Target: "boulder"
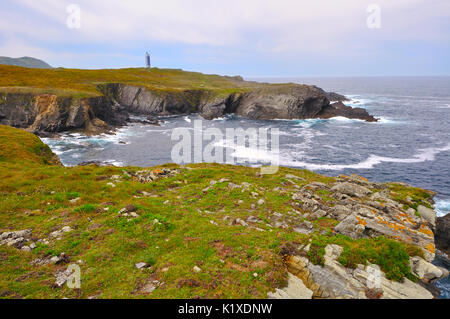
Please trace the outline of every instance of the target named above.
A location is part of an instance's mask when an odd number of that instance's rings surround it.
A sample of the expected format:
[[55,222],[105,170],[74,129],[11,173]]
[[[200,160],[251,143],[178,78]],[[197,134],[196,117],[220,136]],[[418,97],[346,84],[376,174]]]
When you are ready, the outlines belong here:
[[426,207],[422,205],[419,205],[417,209],[418,213],[422,216],[421,217],[427,221],[434,227],[436,226],[436,214],[434,210]]
[[443,272],[440,268],[432,264],[417,256],[410,258],[410,265],[411,269],[413,272],[415,274],[421,279],[428,281],[438,278],[442,277],[444,273]]
[[360,238],[361,238],[363,233],[365,229],[365,227],[357,217],[355,214],[352,214],[348,216],[337,225],[334,230],[337,232],[355,239]]
[[338,183],[331,188],[332,190],[349,196],[354,197],[362,198],[372,193],[369,189],[363,186],[347,182],[342,182],[344,183]]

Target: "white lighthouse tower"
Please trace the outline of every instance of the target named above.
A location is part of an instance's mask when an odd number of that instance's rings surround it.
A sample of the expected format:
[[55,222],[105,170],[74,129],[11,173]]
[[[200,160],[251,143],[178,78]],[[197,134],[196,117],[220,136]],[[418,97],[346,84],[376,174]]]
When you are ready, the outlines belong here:
[[146,68],[151,68],[151,63],[150,56],[148,52],[146,52],[145,59],[146,64]]

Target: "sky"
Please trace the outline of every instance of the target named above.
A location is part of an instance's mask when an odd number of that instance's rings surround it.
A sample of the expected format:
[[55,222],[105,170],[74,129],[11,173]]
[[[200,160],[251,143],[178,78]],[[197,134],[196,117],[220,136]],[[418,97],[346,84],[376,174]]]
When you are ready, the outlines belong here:
[[450,75],[450,0],[262,0],[90,0],[0,0],[0,55],[13,57],[32,56],[43,60],[55,67],[99,69],[105,68],[142,67],[145,63],[144,56],[146,51],[150,51],[153,67],[173,68],[225,75],[242,75],[247,77],[346,76],[377,76]]

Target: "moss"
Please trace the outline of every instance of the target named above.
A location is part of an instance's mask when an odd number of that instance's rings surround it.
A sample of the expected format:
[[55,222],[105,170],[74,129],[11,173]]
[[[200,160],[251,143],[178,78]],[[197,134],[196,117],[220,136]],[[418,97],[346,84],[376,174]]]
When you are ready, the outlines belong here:
[[344,248],[342,253],[338,260],[343,266],[354,269],[359,264],[366,265],[370,263],[379,265],[382,271],[386,274],[386,278],[390,280],[401,281],[406,277],[413,278],[409,264],[410,256],[424,255],[420,248],[397,241],[383,237],[370,238],[366,238],[355,240],[343,235],[337,235],[332,237],[322,236],[314,237],[307,255],[311,262],[315,264],[323,265],[324,261],[325,247],[330,244],[336,244]]
[[91,213],[96,211],[97,207],[96,205],[89,204],[85,204],[85,205],[78,207],[72,212],[77,213]]
[[[391,189],[391,194],[395,200],[403,204],[405,208],[409,207],[417,210],[417,207],[420,205],[433,209],[433,208],[429,201],[435,194],[434,192],[427,190],[419,188],[408,186],[403,184],[395,183],[390,183],[388,184],[390,191]],[[412,201],[408,201],[409,198]]]

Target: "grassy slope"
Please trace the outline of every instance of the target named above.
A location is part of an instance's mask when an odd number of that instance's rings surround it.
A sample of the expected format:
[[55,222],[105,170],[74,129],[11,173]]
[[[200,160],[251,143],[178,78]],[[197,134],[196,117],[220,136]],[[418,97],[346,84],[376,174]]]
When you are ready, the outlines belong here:
[[154,68],[150,69],[140,68],[118,69],[89,70],[71,69],[35,69],[12,66],[0,65],[0,91],[15,92],[52,93],[63,95],[100,95],[96,85],[108,83],[122,83],[143,86],[153,90],[170,91],[178,91],[195,89],[202,90],[211,90],[219,94],[226,94],[244,91],[256,85],[253,83],[234,80],[230,78],[216,75],[210,75],[173,69],[162,69]]
[[[292,217],[292,194],[296,189],[283,177],[289,173],[306,179],[296,183],[301,186],[314,181],[332,183],[334,178],[326,177],[304,170],[282,168],[278,174],[258,177],[254,168],[210,164],[190,165],[191,170],[169,164],[164,167],[179,167],[179,175],[144,184],[138,183],[125,175],[122,170],[137,171],[142,168],[95,167],[91,166],[66,168],[55,164],[54,157],[38,138],[22,130],[0,126],[0,226],[0,231],[32,228],[34,237],[47,238],[49,233],[68,225],[75,230],[65,234],[60,241],[52,240],[48,246],[41,244],[31,252],[24,252],[11,247],[0,246],[0,297],[53,298],[86,298],[92,296],[103,298],[192,298],[198,296],[208,298],[265,298],[267,292],[283,284],[287,274],[280,253],[283,243],[307,243],[310,238],[314,240],[308,258],[320,264],[324,246],[329,242],[338,243],[346,247],[341,262],[349,266],[368,260],[379,263],[395,280],[409,275],[407,247],[395,241],[382,238],[355,241],[343,236],[332,236],[331,230],[337,222],[329,218],[313,221],[318,230],[314,235],[303,235],[275,227],[271,232],[264,222],[258,225],[263,231],[241,226],[229,226],[223,219],[226,215],[245,219],[251,214],[268,223],[270,214],[277,212],[288,218]],[[63,252],[70,256],[71,262],[82,260],[82,289],[52,288],[55,271],[65,269],[67,265],[32,266],[29,262],[39,257],[57,255]],[[266,203],[255,209],[250,208],[258,200],[240,189],[229,190],[226,183],[218,183],[205,194],[201,191],[213,181],[226,178],[235,183],[247,182],[251,184],[250,190],[263,194]],[[131,221],[117,217],[117,212],[127,204],[137,205],[140,217]],[[148,295],[139,290],[145,283],[155,279],[165,284]],[[135,268],[134,264],[142,261],[150,263],[152,267],[142,271]],[[145,197],[139,194],[142,190],[154,195]],[[120,181],[110,180],[112,175],[120,175]],[[199,266],[203,272],[194,273],[193,266]],[[71,203],[70,199],[81,197],[77,203]],[[283,192],[275,191],[274,187],[283,187]],[[323,200],[332,200],[324,193]],[[319,235],[318,231],[325,231],[326,235]],[[117,187],[107,186],[112,181]],[[157,218],[162,224],[153,224]],[[109,207],[108,211],[99,208]]]

